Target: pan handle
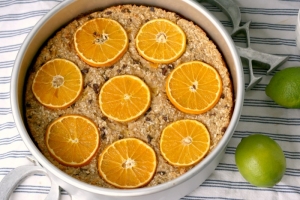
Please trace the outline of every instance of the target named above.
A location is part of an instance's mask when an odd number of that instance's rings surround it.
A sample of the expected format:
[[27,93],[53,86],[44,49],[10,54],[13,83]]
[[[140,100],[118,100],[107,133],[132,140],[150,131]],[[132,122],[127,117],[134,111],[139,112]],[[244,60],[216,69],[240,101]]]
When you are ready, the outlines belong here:
[[[47,176],[47,172],[43,167],[39,166],[21,166],[14,169],[10,172],[1,180],[0,185],[1,190],[0,191],[0,200],[8,200],[15,189],[23,179],[24,179],[28,176],[38,173],[46,174]],[[58,185],[50,179],[51,181],[51,188],[45,200],[59,200],[60,194],[60,189]],[[35,160],[30,158],[30,160],[35,161]]]

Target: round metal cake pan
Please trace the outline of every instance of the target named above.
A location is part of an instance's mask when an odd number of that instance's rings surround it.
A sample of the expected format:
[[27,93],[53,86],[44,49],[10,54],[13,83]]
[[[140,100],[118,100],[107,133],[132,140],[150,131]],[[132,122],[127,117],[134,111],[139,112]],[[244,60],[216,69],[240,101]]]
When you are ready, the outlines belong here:
[[[174,199],[178,199],[188,194],[198,187],[215,169],[224,154],[226,146],[231,138],[238,123],[241,113],[244,95],[244,78],[242,65],[234,44],[231,38],[225,29],[213,15],[197,2],[188,0],[153,0],[149,1],[141,0],[65,0],[54,8],[39,21],[26,38],[19,51],[13,68],[11,86],[11,101],[12,111],[16,126],[25,144],[35,158],[44,168],[51,180],[52,184],[58,185],[69,193],[73,199],[99,199],[103,200],[108,199],[141,199],[145,200]],[[175,12],[199,25],[215,43],[221,52],[226,62],[230,72],[233,84],[235,106],[232,115],[231,121],[223,137],[215,149],[198,164],[186,173],[171,181],[155,186],[126,190],[102,188],[84,183],[62,172],[46,159],[33,142],[26,127],[25,122],[23,95],[26,76],[27,71],[34,57],[44,42],[57,30],[81,14],[103,9],[107,7],[122,4],[134,4],[139,5],[154,6]]]

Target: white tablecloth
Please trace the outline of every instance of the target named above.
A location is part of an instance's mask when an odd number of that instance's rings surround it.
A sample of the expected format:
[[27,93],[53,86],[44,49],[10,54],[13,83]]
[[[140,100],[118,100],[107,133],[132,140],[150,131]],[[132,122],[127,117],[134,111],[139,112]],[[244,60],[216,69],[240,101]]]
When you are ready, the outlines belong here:
[[[300,199],[300,109],[285,109],[275,104],[265,94],[265,88],[274,73],[266,76],[266,69],[254,69],[255,74],[264,78],[251,90],[246,92],[242,114],[237,128],[228,146],[224,157],[212,175],[197,189],[181,199]],[[51,9],[63,0],[0,0],[0,180],[10,171],[19,166],[33,164],[25,158],[31,154],[22,141],[14,122],[10,105],[10,83],[13,66],[17,53],[25,38],[37,21]],[[295,36],[296,20],[300,5],[300,0],[253,0],[249,1],[235,0],[241,11],[242,17],[242,24],[251,20],[250,32],[252,48],[267,53],[290,57],[277,71],[292,66],[300,66],[300,53],[296,47]],[[283,179],[274,188],[261,188],[255,187],[246,182],[238,171],[234,159],[235,150],[241,139],[253,133],[261,133],[269,136],[279,143],[285,153],[287,164],[287,168]],[[11,199],[44,199],[50,189],[50,182],[45,175],[33,175],[22,182],[13,193]],[[230,32],[232,25],[229,18],[224,15],[221,10],[206,3],[205,7],[215,15]],[[237,45],[245,46],[246,39],[239,35],[233,38]],[[249,80],[249,72],[248,67],[244,65],[246,85]],[[71,199],[65,191],[61,194],[61,199]]]

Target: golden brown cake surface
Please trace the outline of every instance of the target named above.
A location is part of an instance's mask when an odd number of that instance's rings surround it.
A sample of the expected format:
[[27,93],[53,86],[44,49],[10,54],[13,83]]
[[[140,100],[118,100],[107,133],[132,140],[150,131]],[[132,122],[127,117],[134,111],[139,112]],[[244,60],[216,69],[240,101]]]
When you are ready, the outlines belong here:
[[[181,175],[191,168],[175,167],[167,163],[160,154],[159,147],[159,140],[162,130],[171,122],[182,119],[195,119],[203,123],[210,133],[211,143],[210,151],[215,147],[225,132],[230,120],[234,103],[233,101],[232,86],[228,70],[222,56],[212,41],[208,38],[203,30],[192,22],[185,19],[175,13],[152,7],[129,5],[124,5],[113,7],[86,15],[77,18],[61,29],[51,38],[46,42],[31,66],[25,92],[25,106],[27,122],[32,136],[38,147],[45,156],[49,160],[60,169],[71,176],[87,183],[104,187],[113,187],[102,180],[97,171],[97,160],[101,151],[111,143],[122,138],[135,137],[147,142],[156,152],[158,160],[158,167],[154,177],[148,186],[152,186],[169,181]],[[220,100],[214,108],[204,114],[196,115],[185,114],[176,109],[168,100],[165,91],[165,80],[168,75],[179,63],[198,60],[209,64],[215,68],[221,76],[223,84],[223,91]],[[101,134],[101,140],[100,149],[89,165],[76,168],[63,166],[51,157],[45,145],[44,136],[48,125],[57,118],[66,114],[78,114],[86,116],[96,124]],[[111,67],[99,68],[92,67],[82,61],[76,54],[73,41],[73,35],[78,27],[88,20],[99,17],[110,18],[119,22],[125,29],[129,38],[129,48],[123,57]],[[55,58],[63,58],[74,62],[80,69],[84,78],[84,89],[78,100],[68,108],[59,110],[48,109],[40,104],[33,95],[31,87],[36,71],[46,62]],[[151,88],[151,106],[145,114],[136,120],[128,123],[118,123],[109,119],[102,114],[98,102],[99,91],[106,80],[120,74],[130,74],[138,76]],[[185,53],[176,61],[170,64],[161,64],[156,66],[143,59],[138,53],[135,46],[135,37],[139,29],[145,22],[158,18],[164,18],[172,21],[182,28],[187,37],[187,47]]]

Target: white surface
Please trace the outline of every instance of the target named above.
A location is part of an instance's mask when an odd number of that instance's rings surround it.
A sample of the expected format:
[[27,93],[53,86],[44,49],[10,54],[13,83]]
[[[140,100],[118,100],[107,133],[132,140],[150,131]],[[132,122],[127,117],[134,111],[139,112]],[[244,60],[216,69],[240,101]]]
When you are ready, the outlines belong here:
[[298,15],[296,29],[296,44],[300,52],[300,11],[299,9]]

